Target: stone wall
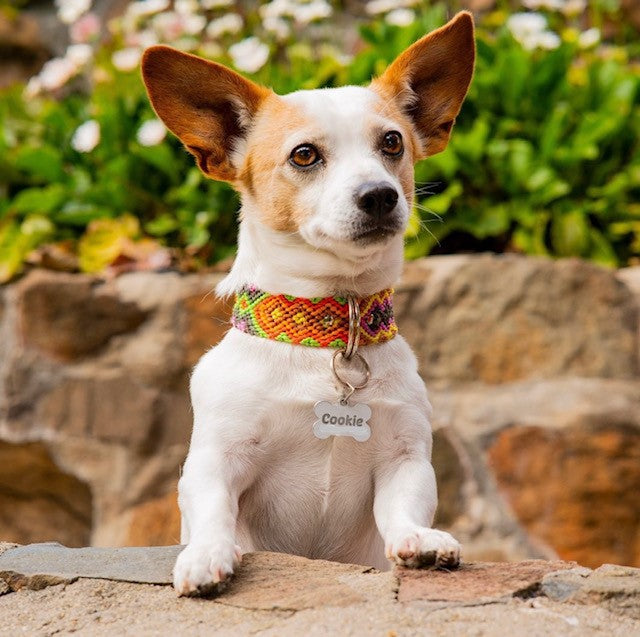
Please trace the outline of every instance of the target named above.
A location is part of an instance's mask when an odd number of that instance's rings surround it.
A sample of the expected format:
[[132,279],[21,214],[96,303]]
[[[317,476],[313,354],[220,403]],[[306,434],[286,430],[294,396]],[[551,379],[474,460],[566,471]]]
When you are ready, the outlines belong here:
[[[514,256],[479,256],[434,257],[409,264],[395,296],[399,326],[415,349],[434,405],[434,459],[440,487],[439,525],[452,530],[463,542],[465,559],[506,560],[557,556],[594,567],[606,562],[640,566],[640,267],[616,272],[575,260],[551,261]],[[18,543],[55,539],[71,546],[173,544],[180,538],[174,487],[188,446],[191,418],[187,389],[189,370],[202,353],[228,330],[228,306],[210,293],[222,274],[132,273],[106,282],[86,276],[35,270],[0,293],[0,538]]]

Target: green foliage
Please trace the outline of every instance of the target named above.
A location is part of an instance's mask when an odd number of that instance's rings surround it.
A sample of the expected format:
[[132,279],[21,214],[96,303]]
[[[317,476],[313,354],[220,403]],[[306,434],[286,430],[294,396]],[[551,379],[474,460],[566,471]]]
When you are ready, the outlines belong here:
[[[525,50],[502,25],[506,16],[492,13],[478,31],[478,59],[474,81],[446,151],[417,165],[418,197],[408,235],[407,256],[416,257],[438,251],[493,248],[559,256],[580,256],[611,265],[627,264],[640,256],[640,78],[623,47],[580,51],[574,37],[565,37],[558,49]],[[27,255],[41,244],[64,241],[80,244],[81,268],[95,271],[108,261],[114,232],[128,241],[146,237],[190,255],[195,266],[214,262],[234,252],[238,198],[229,186],[205,179],[173,136],[153,146],[144,146],[135,138],[142,123],[154,118],[137,72],[125,73],[114,69],[104,51],[90,91],[69,93],[66,97],[25,99],[19,87],[0,95],[0,282],[19,272]],[[406,27],[392,26],[380,18],[363,24],[360,33],[366,46],[349,62],[340,61],[338,50],[327,44],[271,42],[271,62],[252,77],[282,93],[302,88],[366,83],[411,42],[446,21],[444,8],[437,6],[419,11],[413,24]],[[91,118],[100,123],[101,139],[91,152],[76,152],[70,142],[77,127]],[[95,221],[112,219],[114,223],[96,227]],[[232,62],[223,53],[221,62]]]
[[640,255],[640,77],[623,60],[603,59],[591,53],[578,58],[575,45],[566,42],[553,51],[526,51],[504,31],[496,37],[480,33],[478,41],[478,58],[475,79],[447,150],[417,167],[417,181],[446,183],[445,192],[420,202],[440,216],[442,222],[430,223],[427,213],[422,215],[428,231],[414,232],[407,249],[410,256],[427,254],[448,238],[466,235],[479,243],[491,237],[507,248],[531,254],[585,257],[607,265],[621,265]]

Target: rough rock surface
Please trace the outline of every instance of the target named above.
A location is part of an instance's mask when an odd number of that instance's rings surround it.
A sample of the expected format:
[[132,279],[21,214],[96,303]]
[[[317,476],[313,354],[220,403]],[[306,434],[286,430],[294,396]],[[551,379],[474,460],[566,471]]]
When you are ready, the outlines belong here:
[[407,602],[419,600],[436,601],[470,602],[475,601],[489,602],[511,597],[527,598],[535,596],[539,589],[542,579],[547,575],[576,567],[575,563],[559,561],[531,560],[522,562],[502,563],[479,562],[462,564],[460,568],[451,572],[434,570],[426,577],[424,571],[399,567],[395,570],[399,581],[398,601]]
[[638,333],[638,308],[632,291],[611,272],[591,264],[576,260],[553,261],[507,255],[498,257],[487,255],[476,257],[436,257],[416,262],[407,267],[406,284],[398,289],[398,297],[404,304],[399,313],[400,327],[417,350],[421,371],[425,379],[463,382],[480,381],[491,384],[563,375],[627,378],[638,377],[640,366],[637,355]]
[[[607,567],[592,571],[561,562],[530,562],[507,564],[465,563],[459,571],[441,572],[432,570],[379,572],[362,566],[312,560],[276,553],[255,553],[244,555],[243,563],[228,588],[215,599],[177,598],[171,587],[83,577],[37,590],[26,587],[0,595],[0,624],[7,633],[47,635],[77,633],[85,635],[141,634],[180,635],[239,635],[250,634],[286,636],[335,634],[346,635],[442,635],[446,637],[470,634],[503,637],[507,626],[511,635],[628,636],[640,632],[637,612],[640,607],[640,570]],[[116,548],[111,553],[127,579],[133,579],[141,564]],[[570,578],[571,596],[560,602],[549,582]],[[178,547],[153,548],[154,560],[164,564],[174,558]],[[22,548],[5,552],[5,566]],[[167,582],[166,571],[160,570],[158,579]],[[91,561],[91,553],[98,549],[87,549],[86,560]],[[578,572],[581,579],[577,585],[571,578]],[[73,576],[73,569],[66,569],[64,577]],[[5,574],[0,583],[10,578]]]
[[[434,463],[441,495],[436,524],[453,532],[463,543],[464,559],[490,561],[562,557],[595,567],[606,561],[640,566],[640,544],[634,529],[640,528],[636,445],[640,429],[640,281],[637,268],[613,271],[575,260],[554,261],[521,257],[480,255],[427,258],[407,265],[405,277],[396,289],[396,311],[401,332],[415,349],[434,404]],[[0,288],[0,439],[21,462],[4,456],[0,471],[0,536],[22,542],[57,540],[68,544],[119,545],[174,544],[180,540],[175,484],[187,451],[192,417],[188,394],[189,373],[195,361],[228,330],[229,305],[211,294],[223,274],[132,273],[107,281],[85,276],[34,270],[14,284]],[[46,480],[22,480],[22,476],[47,475],[33,445],[38,445],[54,476],[69,476],[90,494],[69,502],[43,486]],[[20,516],[2,514],[17,507],[16,493],[23,485],[31,484],[21,501],[28,504]],[[74,523],[61,521],[70,509],[85,512]]]
[[74,476],[64,472],[54,463],[45,446],[39,442],[32,442],[19,445],[0,441],[0,525],[5,539],[26,542],[52,536],[71,546],[80,546],[89,543],[92,524],[92,500],[90,491],[87,485]]

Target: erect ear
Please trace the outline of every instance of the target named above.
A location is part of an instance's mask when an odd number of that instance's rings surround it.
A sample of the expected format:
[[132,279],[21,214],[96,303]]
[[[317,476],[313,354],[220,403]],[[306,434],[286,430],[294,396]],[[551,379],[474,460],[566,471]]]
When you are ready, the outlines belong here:
[[446,148],[455,119],[458,114],[472,78],[475,56],[474,28],[472,15],[468,12],[460,12],[447,24],[420,39],[400,55],[372,85],[387,100],[395,100],[412,120],[423,142],[422,157],[440,152]]
[[231,157],[235,144],[246,132],[251,120],[270,91],[257,85],[224,66],[166,46],[159,45],[148,48],[142,57],[142,75],[151,102],[158,116],[196,158],[199,168],[208,176],[218,180],[235,181],[236,173]]

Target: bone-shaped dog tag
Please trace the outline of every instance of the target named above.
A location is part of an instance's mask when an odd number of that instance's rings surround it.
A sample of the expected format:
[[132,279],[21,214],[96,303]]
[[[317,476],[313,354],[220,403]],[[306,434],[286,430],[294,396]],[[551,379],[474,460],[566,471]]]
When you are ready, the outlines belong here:
[[314,411],[318,419],[313,426],[314,435],[322,440],[332,436],[351,436],[356,440],[362,442],[368,440],[371,434],[371,430],[367,421],[371,416],[371,408],[365,404],[358,404],[352,405],[340,403],[336,404],[325,401],[320,401],[314,405]]

